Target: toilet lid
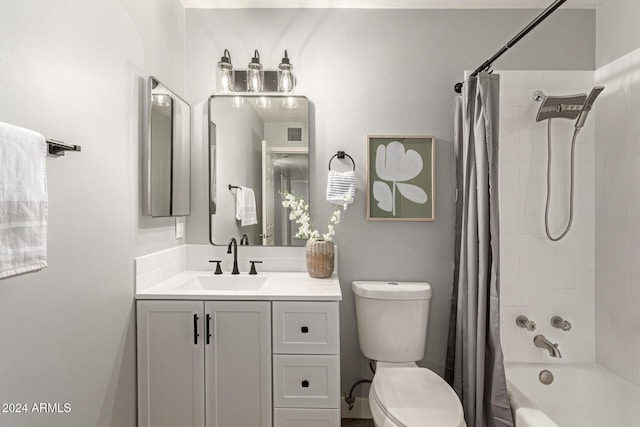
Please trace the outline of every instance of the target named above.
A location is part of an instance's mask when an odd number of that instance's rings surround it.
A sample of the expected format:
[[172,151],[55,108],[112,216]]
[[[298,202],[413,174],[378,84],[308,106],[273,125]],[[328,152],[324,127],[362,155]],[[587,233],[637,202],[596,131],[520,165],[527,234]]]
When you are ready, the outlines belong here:
[[382,411],[390,418],[399,425],[409,427],[428,425],[430,427],[459,427],[465,425],[462,406],[454,390],[440,377],[429,369],[414,367],[394,367],[381,369],[376,372],[373,382],[374,397]]

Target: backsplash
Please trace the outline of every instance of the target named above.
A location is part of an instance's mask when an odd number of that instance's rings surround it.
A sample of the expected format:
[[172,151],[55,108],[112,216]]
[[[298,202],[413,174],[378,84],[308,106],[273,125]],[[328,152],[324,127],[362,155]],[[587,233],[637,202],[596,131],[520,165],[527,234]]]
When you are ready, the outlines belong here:
[[[250,265],[249,260],[255,260],[262,261],[262,264],[258,264],[256,267],[258,271],[285,271],[287,272],[306,271],[305,251],[305,247],[272,247],[248,246],[238,246],[238,266],[241,273],[245,273],[249,271]],[[211,260],[222,260],[221,264],[223,272],[227,273],[232,270],[233,262],[233,255],[227,253],[227,245],[186,245],[187,255],[187,269],[192,270],[205,271],[209,270],[213,271],[214,264],[208,262]]]
[[[148,288],[181,272],[189,270],[202,271],[214,271],[215,264],[209,262],[209,260],[222,260],[221,265],[224,273],[228,273],[232,270],[233,262],[233,255],[227,253],[227,246],[201,245],[185,245],[135,258],[136,291],[140,291]],[[301,272],[306,271],[306,247],[278,247],[238,246],[238,265],[241,273],[248,273],[250,266],[249,260],[263,261],[255,267],[259,271]],[[336,246],[334,268],[336,272],[338,267],[338,249]]]
[[137,292],[141,291],[186,270],[187,266],[187,254],[186,245],[180,246],[135,258],[134,267],[135,265],[135,288]]
[[[544,229],[544,216],[546,191],[547,121],[538,123],[534,120],[540,104],[532,100],[532,92],[540,89],[548,95],[588,93],[594,85],[594,71],[501,71],[500,205],[501,283],[501,315],[502,343],[505,360],[525,362],[583,362],[595,360],[594,301],[594,117],[590,118],[578,137],[575,155],[576,165],[574,223],[567,236],[558,243],[547,240]],[[563,229],[568,217],[570,166],[570,146],[574,122],[567,120],[554,120],[552,126],[552,145],[553,155],[550,223],[553,236]],[[559,344],[563,359],[551,359],[545,350],[534,347],[533,339],[536,334],[543,334],[551,341]],[[564,332],[551,326],[550,318],[558,314],[573,324],[572,331]],[[530,332],[516,326],[515,319],[521,313],[537,323],[537,331]]]

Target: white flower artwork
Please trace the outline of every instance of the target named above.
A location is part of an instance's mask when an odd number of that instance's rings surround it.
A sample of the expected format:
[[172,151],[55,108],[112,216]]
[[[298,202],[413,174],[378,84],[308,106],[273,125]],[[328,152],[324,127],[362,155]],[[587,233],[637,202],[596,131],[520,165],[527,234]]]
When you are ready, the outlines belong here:
[[377,147],[375,158],[375,167],[376,173],[381,180],[374,180],[372,187],[372,193],[380,209],[386,212],[390,212],[396,217],[396,189],[407,199],[418,204],[428,203],[428,196],[424,189],[416,185],[405,183],[418,176],[423,169],[423,159],[417,151],[410,149],[406,150],[404,144],[399,141],[392,141],[385,146],[381,145]]

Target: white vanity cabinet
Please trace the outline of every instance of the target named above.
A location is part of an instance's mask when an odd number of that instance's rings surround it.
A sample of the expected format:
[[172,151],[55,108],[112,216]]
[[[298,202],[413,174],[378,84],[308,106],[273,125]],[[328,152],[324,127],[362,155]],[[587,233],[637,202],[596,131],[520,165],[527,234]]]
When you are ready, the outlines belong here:
[[274,427],[340,427],[339,306],[337,302],[274,301],[272,306],[273,320],[273,339]]
[[138,300],[137,305],[138,386],[138,427],[227,427],[232,426],[255,427],[270,427],[272,422],[271,377],[271,303],[267,301],[206,301]]

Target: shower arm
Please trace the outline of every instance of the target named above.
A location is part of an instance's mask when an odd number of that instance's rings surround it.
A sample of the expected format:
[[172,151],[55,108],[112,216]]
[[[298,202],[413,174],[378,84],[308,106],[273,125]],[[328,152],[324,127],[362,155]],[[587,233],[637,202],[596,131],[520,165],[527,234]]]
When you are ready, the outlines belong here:
[[[494,61],[500,57],[517,43],[532,30],[567,1],[568,0],[556,0],[548,7],[504,46],[490,58],[487,60],[470,75],[470,77],[476,77],[479,73],[490,69]],[[455,92],[460,93],[462,92],[463,82],[458,82],[454,87]]]

